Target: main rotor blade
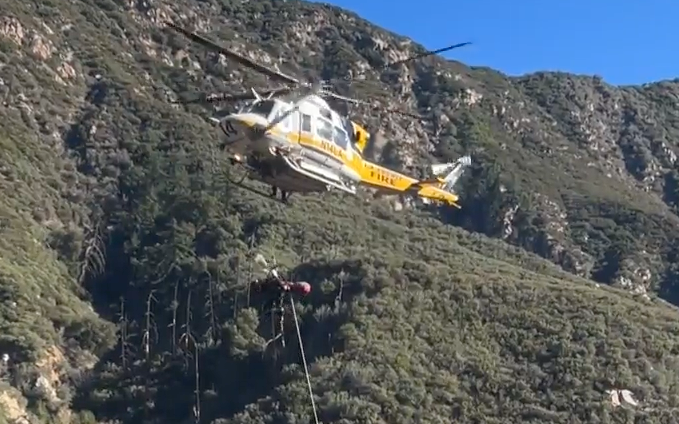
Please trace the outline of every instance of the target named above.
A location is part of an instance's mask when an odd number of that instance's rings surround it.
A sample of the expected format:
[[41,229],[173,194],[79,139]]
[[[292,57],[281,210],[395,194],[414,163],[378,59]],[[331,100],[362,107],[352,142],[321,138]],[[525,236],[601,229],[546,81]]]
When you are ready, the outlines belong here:
[[400,115],[420,120],[429,120],[432,119],[421,115],[414,114],[400,109],[384,108],[384,112],[397,114]]
[[[323,92],[323,95],[351,103],[368,107],[372,109],[380,109],[381,107],[373,103],[361,100],[351,98],[344,96],[331,92]],[[429,119],[429,118],[396,108],[382,108],[384,111],[414,118],[416,119],[425,120]]]
[[412,56],[408,58],[393,62],[388,64],[383,67],[383,70],[405,63],[413,61],[429,56],[435,55],[444,52],[463,47],[472,44],[471,42],[465,42],[434,50],[425,52]]
[[[383,72],[388,69],[393,67],[420,59],[425,57],[434,55],[462,47],[472,44],[471,42],[465,42],[430,51],[426,51],[404,59],[389,63],[376,70],[379,72]],[[366,73],[372,69],[364,69],[356,74],[352,79],[356,82],[362,82],[361,80],[357,80],[357,78],[366,74]],[[345,78],[337,78],[332,80],[339,82]]]
[[[228,102],[242,101],[255,100],[256,98],[251,91],[239,93],[230,95],[225,93],[220,93],[196,96],[179,100],[171,101],[175,104],[188,104],[205,103]],[[275,96],[288,93],[292,91],[292,88],[286,87],[280,87],[280,88],[258,91],[259,95],[265,98],[269,96]]]
[[[430,51],[424,52],[407,58],[384,65],[378,72],[382,72],[389,68],[402,64],[417,60],[425,57],[448,51],[469,45],[472,43],[470,42],[465,42]],[[374,109],[380,108],[378,106],[370,103],[342,96],[332,92],[324,91],[323,94],[337,99],[356,104],[368,106]],[[422,120],[431,119],[405,111],[397,109],[384,108],[385,111]],[[365,69],[354,76],[357,77],[365,74],[371,69]],[[343,78],[338,78],[330,81],[338,81],[343,80]]]
[[220,53],[244,66],[248,67],[273,79],[277,79],[290,84],[299,84],[298,80],[281,72],[260,64],[229,49],[209,39],[174,24],[166,21],[166,25],[175,31],[187,37],[192,41],[216,52]]
[[172,101],[173,104],[191,104],[204,103],[227,102],[250,100],[254,98],[251,92],[250,93],[246,93],[231,95],[225,93],[221,93],[205,95],[203,94],[191,97]]

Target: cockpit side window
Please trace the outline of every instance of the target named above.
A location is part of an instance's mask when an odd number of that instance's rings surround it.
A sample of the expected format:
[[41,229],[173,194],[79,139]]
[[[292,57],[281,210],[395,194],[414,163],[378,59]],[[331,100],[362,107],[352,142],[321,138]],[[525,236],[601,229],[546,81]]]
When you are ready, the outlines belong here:
[[275,104],[274,100],[266,100],[258,102],[251,106],[248,112],[259,115],[265,118],[269,118],[270,115],[274,108]]
[[354,127],[352,123],[347,117],[343,117],[342,119],[342,123],[343,127],[347,134],[349,139],[349,142],[352,144],[356,143],[356,140]]
[[[270,121],[279,120],[278,125],[282,128],[288,130],[292,128],[293,120],[293,113],[290,113],[290,108],[283,104],[279,103],[274,109],[274,113],[272,113],[270,117]],[[281,119],[284,114],[285,118]]]
[[317,118],[316,123],[317,121],[316,129],[317,135],[322,138],[329,141],[333,141],[333,127],[331,123],[327,120],[322,118]]
[[302,125],[301,130],[304,132],[310,133],[312,132],[311,117],[310,115],[306,114],[302,114]]
[[335,125],[333,135],[333,139],[332,139],[334,143],[343,149],[346,150],[348,145],[348,137],[345,131]]

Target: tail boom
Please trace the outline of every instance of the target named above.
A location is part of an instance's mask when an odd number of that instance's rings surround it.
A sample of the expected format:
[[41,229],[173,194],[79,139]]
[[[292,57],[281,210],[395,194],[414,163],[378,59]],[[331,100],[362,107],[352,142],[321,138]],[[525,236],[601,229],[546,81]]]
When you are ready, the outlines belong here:
[[458,204],[459,196],[453,193],[436,186],[427,184],[423,186],[421,184],[416,196],[420,197],[425,204],[429,204],[433,201],[439,202],[460,209],[462,207]]
[[426,204],[434,201],[458,208],[462,208],[458,203],[459,197],[453,190],[455,184],[462,174],[464,168],[472,162],[468,157],[464,157],[453,163],[432,165],[433,174],[448,173],[442,178],[437,175],[429,179],[417,180],[370,162],[364,162],[361,178],[362,184],[377,190],[376,196],[397,194],[420,198]]

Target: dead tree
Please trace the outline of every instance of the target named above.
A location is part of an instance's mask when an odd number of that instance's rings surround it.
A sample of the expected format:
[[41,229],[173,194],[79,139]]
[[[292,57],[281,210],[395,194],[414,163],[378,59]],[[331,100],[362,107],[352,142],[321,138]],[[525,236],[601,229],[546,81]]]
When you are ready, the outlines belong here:
[[185,366],[188,370],[189,366],[188,360],[190,356],[190,346],[193,344],[195,347],[195,339],[192,333],[191,324],[192,324],[191,297],[192,292],[190,290],[187,296],[185,323],[183,326],[184,331],[181,336],[179,341],[179,345],[184,347],[182,349],[184,353]]
[[[235,264],[236,272],[236,280],[235,285],[237,288],[241,287],[241,256],[239,252],[236,258]],[[237,289],[234,294],[233,307],[233,319],[235,320],[237,319],[238,311],[239,290]]]
[[177,280],[175,284],[174,291],[173,299],[171,304],[172,314],[172,320],[170,324],[172,333],[171,337],[172,341],[172,354],[175,355],[177,354],[177,314],[179,306],[178,293],[179,295],[179,280]]
[[248,263],[249,264],[248,271],[247,282],[248,280],[247,289],[247,294],[246,307],[250,307],[250,294],[251,296],[250,288],[251,290],[250,283],[252,281],[253,269],[253,254],[252,256],[254,245],[254,239],[256,232],[250,236],[249,243],[249,249],[248,254],[249,258]]
[[152,341],[152,337],[151,333],[153,330],[153,337],[156,341],[158,338],[157,329],[154,318],[152,310],[152,305],[156,300],[153,294],[155,292],[151,291],[148,296],[146,301],[145,324],[142,340],[143,349],[144,349],[145,358],[148,364],[150,357],[150,350]]
[[120,309],[119,328],[121,351],[121,364],[124,369],[128,368],[127,367],[128,361],[128,325],[126,317],[125,304],[124,296],[120,298]]
[[84,240],[77,280],[82,285],[88,276],[95,277],[103,274],[105,270],[105,254],[103,250],[104,239],[103,234],[103,221],[101,221],[92,228],[88,228]]
[[192,408],[195,423],[199,423],[201,413],[200,390],[200,373],[199,362],[200,350],[195,338],[192,333],[192,318],[191,303],[192,291],[189,291],[186,302],[186,321],[183,327],[183,332],[179,340],[179,344],[184,354],[185,366],[185,370],[189,371],[190,367],[189,359],[193,357],[194,379],[195,384],[194,393],[195,397],[194,404]]
[[194,348],[194,371],[195,389],[194,391],[195,401],[193,409],[195,422],[196,424],[200,423],[201,416],[200,375],[199,360],[200,354],[199,347],[195,343],[195,339],[193,344]]
[[335,299],[335,313],[338,313],[339,311],[340,306],[343,299],[343,294],[344,286],[347,274],[342,270],[341,270],[338,276],[339,283],[338,292]]
[[208,346],[211,346],[216,343],[216,333],[217,325],[216,314],[214,304],[215,300],[214,288],[214,284],[211,273],[208,268],[206,272],[208,280],[208,287],[206,303],[207,309],[206,313],[209,324],[208,333]]

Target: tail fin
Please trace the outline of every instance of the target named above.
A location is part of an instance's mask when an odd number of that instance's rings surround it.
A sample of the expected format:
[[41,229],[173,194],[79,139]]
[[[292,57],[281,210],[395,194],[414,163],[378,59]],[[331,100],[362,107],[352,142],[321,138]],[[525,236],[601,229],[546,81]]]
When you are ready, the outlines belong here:
[[[440,164],[431,165],[431,171],[434,175],[434,178],[422,180],[413,185],[412,189],[417,189],[417,194],[426,205],[433,201],[442,202],[455,207],[460,208],[458,201],[459,197],[454,191],[454,187],[464,171],[464,168],[471,165],[471,157],[465,156],[452,163]],[[445,177],[441,178],[444,173]]]
[[[465,168],[471,165],[471,157],[467,155],[460,158],[456,161],[452,163],[440,164],[435,164],[431,166],[431,172],[439,178],[439,182],[443,184],[441,188],[445,191],[452,192],[455,185],[463,173]],[[440,176],[446,172],[446,176],[441,179]]]
[[364,128],[356,123],[352,121],[355,137],[356,142],[355,146],[358,151],[362,153],[367,145],[370,138],[370,133]]

